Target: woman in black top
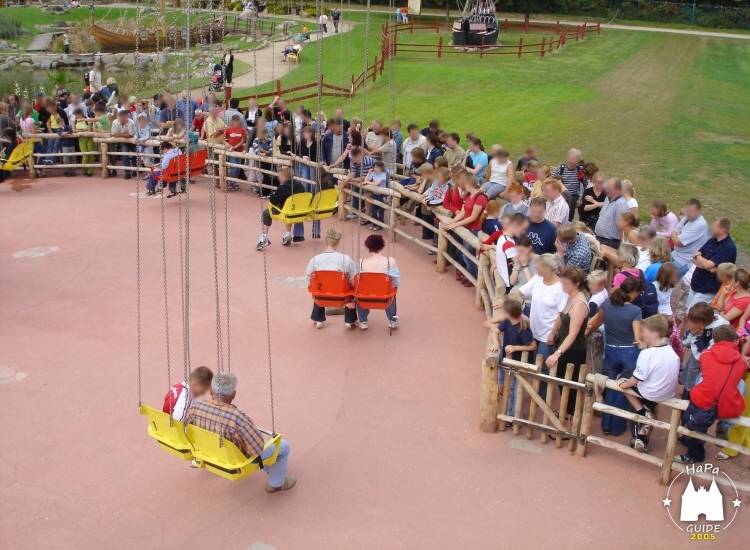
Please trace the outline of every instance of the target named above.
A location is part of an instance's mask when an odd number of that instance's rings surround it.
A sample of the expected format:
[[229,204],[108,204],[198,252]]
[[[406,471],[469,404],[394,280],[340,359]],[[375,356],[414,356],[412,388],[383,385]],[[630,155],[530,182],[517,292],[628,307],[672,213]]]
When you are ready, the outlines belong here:
[[[318,147],[313,130],[311,126],[303,126],[301,133],[298,153],[291,155],[298,160],[304,160],[316,163],[318,162]],[[295,163],[295,176],[304,180],[319,181],[318,175],[321,169],[300,162]],[[293,232],[293,242],[299,242],[304,241],[304,225],[301,223],[294,225]],[[319,239],[321,234],[320,225],[320,221],[317,220],[313,222],[312,234],[314,239]],[[315,194],[318,190],[318,185],[310,183],[309,181],[301,181],[306,191]]]
[[601,173],[597,173],[591,178],[592,187],[586,189],[583,194],[582,201],[578,209],[580,221],[593,231],[596,225],[606,197],[603,186],[604,182],[604,178]]
[[[567,305],[559,315],[556,323],[558,347],[556,351],[549,356],[545,365],[550,368],[557,365],[556,377],[564,378],[568,364],[574,365],[571,381],[578,381],[581,366],[585,364],[587,348],[585,335],[589,310],[587,298],[584,292],[585,275],[580,268],[572,266],[565,269],[560,277],[561,284],[568,297]],[[568,415],[573,415],[575,411],[576,397],[577,392],[570,391],[566,411]]]
[[284,155],[290,155],[291,153],[296,151],[296,145],[291,126],[287,123],[283,123],[278,126],[276,131],[277,133],[277,143],[279,148],[279,152]]
[[234,57],[232,53],[231,49],[227,49],[225,54],[222,60],[223,70],[224,70],[225,84],[231,87],[232,83],[233,71],[233,65]]

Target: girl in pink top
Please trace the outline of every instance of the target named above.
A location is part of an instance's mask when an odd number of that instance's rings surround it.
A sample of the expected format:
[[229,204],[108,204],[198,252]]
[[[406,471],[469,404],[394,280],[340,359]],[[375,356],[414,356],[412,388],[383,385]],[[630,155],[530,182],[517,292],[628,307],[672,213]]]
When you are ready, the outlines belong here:
[[661,200],[656,200],[652,203],[650,212],[652,217],[651,225],[655,230],[658,236],[664,237],[670,239],[673,231],[678,223],[678,217],[673,213],[668,211],[666,203]]

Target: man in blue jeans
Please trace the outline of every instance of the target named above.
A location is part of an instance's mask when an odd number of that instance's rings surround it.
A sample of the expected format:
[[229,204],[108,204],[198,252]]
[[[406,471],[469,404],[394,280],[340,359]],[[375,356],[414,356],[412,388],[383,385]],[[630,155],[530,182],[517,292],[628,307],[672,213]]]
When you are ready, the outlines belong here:
[[[328,121],[328,130],[322,137],[320,144],[320,153],[319,158],[328,166],[334,165],[344,152],[349,141],[348,133],[344,129],[344,121],[338,117]],[[335,186],[337,183],[332,173],[327,175],[330,184]]]
[[[273,444],[264,450],[265,443],[262,433],[254,424],[248,415],[238,409],[232,402],[236,396],[237,376],[229,372],[219,372],[213,378],[211,384],[211,399],[206,401],[195,401],[188,410],[184,422],[218,434],[235,444],[247,458],[260,455],[262,459],[270,458],[276,449]],[[296,483],[296,478],[287,474],[290,447],[287,441],[282,439],[279,443],[280,447],[275,464],[263,468],[269,479],[265,489],[269,494],[291,489]]]

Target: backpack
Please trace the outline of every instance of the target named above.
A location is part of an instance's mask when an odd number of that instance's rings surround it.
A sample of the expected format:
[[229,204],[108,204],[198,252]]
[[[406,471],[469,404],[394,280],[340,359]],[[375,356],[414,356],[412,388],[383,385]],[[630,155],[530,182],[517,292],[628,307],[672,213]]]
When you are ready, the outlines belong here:
[[[585,190],[584,183],[585,175],[582,164],[576,164],[576,173],[579,184],[579,195],[582,195]],[[563,163],[558,167],[559,173],[561,180],[567,168],[567,164]]]
[[[654,284],[646,280],[643,271],[639,270],[639,279],[644,283],[644,289],[632,303],[640,308],[642,312],[642,319],[645,319],[658,313],[658,298],[656,289]],[[635,277],[631,273],[628,277]]]
[[86,71],[85,73],[84,71],[83,79],[85,83],[85,85],[87,88],[90,84],[90,71]]

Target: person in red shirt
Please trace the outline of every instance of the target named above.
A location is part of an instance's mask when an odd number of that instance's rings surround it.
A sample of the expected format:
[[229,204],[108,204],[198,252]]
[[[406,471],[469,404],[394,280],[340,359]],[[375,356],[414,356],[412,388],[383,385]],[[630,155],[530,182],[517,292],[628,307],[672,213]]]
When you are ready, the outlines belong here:
[[[464,202],[463,209],[457,213],[452,222],[445,225],[445,230],[452,230],[458,227],[463,227],[467,229],[475,236],[480,232],[482,220],[481,216],[488,203],[487,197],[481,190],[477,175],[464,171],[458,174],[459,181],[464,191]],[[476,280],[478,273],[478,267],[475,256],[476,250],[464,239],[463,244],[471,256],[462,254],[463,264],[471,276]],[[463,276],[461,283],[468,287],[475,284]]]
[[[744,398],[738,388],[740,381],[744,378],[748,366],[745,360],[740,354],[737,344],[737,335],[735,329],[728,325],[723,325],[714,329],[712,335],[714,344],[700,355],[701,380],[690,391],[690,402],[682,417],[682,423],[690,430],[706,433],[717,419],[726,419],[740,416],[745,408]],[[675,457],[675,461],[684,464],[700,463],[705,461],[705,441],[688,437],[681,441],[688,449],[687,453]]]
[[[463,207],[463,199],[457,176],[462,170],[461,165],[451,168],[452,179],[450,187],[445,194],[443,202],[443,207],[449,211],[451,216],[455,216]],[[454,260],[461,262],[461,254],[452,243],[448,243],[448,252]],[[456,281],[463,281],[463,276],[459,270],[456,270]]]
[[187,410],[194,400],[204,395],[209,391],[213,377],[213,373],[208,367],[200,366],[191,372],[188,380],[179,383],[172,386],[165,396],[163,406],[163,412],[171,415],[175,420],[182,421]]
[[[243,152],[247,138],[247,133],[246,129],[242,127],[242,119],[240,115],[233,115],[230,127],[226,129],[225,135],[226,147],[228,151]],[[243,158],[227,156],[227,158],[230,163],[239,165],[243,164]],[[227,189],[231,191],[237,191],[241,190],[240,186],[236,183],[232,182],[228,182]],[[241,168],[232,168],[230,171],[230,177],[235,178],[239,178]]]

